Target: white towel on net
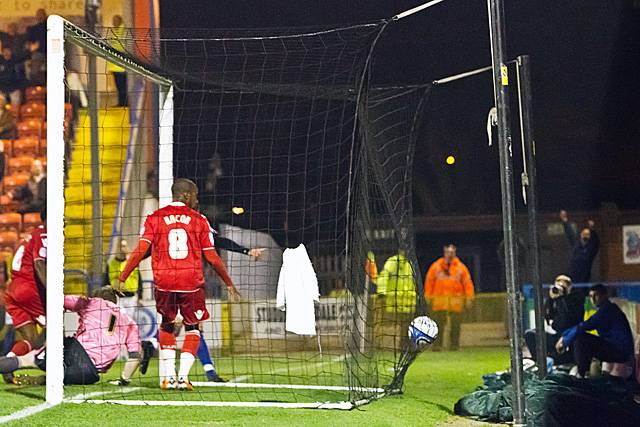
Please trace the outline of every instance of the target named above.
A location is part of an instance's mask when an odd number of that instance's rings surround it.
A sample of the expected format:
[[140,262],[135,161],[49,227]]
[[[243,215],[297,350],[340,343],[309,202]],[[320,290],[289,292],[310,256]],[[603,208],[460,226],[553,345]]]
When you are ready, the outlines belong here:
[[300,335],[316,335],[315,310],[314,302],[319,302],[319,292],[317,278],[304,244],[300,244],[297,248],[285,250],[283,254],[283,262],[280,273],[277,290],[276,303],[277,308],[286,312],[285,330]]

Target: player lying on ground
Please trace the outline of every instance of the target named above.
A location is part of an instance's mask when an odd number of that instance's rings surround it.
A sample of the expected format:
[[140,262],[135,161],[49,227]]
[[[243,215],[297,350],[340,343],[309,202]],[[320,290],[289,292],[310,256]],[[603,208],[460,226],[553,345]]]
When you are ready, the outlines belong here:
[[[79,314],[79,323],[75,335],[64,339],[64,383],[88,385],[99,381],[99,374],[107,372],[119,355],[121,346],[125,345],[129,353],[129,358],[125,365],[118,383],[122,385],[129,385],[131,377],[139,366],[141,346],[137,324],[117,306],[116,291],[108,287],[97,289],[91,298],[80,296],[64,296],[64,309]],[[20,356],[0,357],[0,373],[11,373],[22,368],[38,368],[45,371],[46,365],[46,350],[42,348]],[[149,352],[143,359],[143,364],[148,364]]]
[[[188,179],[176,179],[172,186],[173,202],[167,206],[159,209],[148,216],[142,228],[139,243],[132,253],[120,277],[121,284],[125,282],[128,276],[144,257],[146,252],[151,248],[152,266],[155,286],[154,293],[157,311],[162,317],[159,334],[160,351],[159,357],[161,389],[172,389],[193,390],[192,386],[188,379],[189,372],[193,364],[200,340],[199,323],[209,318],[205,302],[202,256],[211,264],[227,286],[230,299],[234,301],[239,299],[239,295],[228,274],[225,266],[214,248],[214,233],[207,219],[196,211],[198,204],[198,190],[196,185]],[[176,376],[175,359],[176,341],[174,324],[178,311],[182,315],[186,333],[180,357],[180,367]]]
[[[21,242],[14,255],[11,267],[12,277],[5,294],[6,309],[12,319],[15,330],[15,343],[7,356],[22,356],[37,348],[42,346],[44,333],[39,336],[37,326],[44,328],[46,324],[45,314],[47,234],[45,225],[39,225],[26,239]],[[40,213],[42,221],[46,221],[46,201]],[[4,375],[5,382],[13,383],[13,375]]]

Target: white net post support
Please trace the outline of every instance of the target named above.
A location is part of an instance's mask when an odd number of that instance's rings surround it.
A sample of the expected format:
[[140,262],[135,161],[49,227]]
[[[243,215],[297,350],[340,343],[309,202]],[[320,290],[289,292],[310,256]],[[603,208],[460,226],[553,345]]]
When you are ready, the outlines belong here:
[[159,202],[159,206],[163,207],[167,205],[172,201],[171,186],[173,182],[173,135],[174,113],[173,86],[161,87],[159,91],[159,103],[160,107],[159,116],[159,143],[158,154]]
[[56,405],[62,402],[64,393],[63,386],[63,337],[64,269],[64,111],[65,88],[64,81],[65,76],[64,65],[64,21],[60,16],[51,15],[47,22],[47,87],[48,91],[47,102],[47,139],[50,143],[47,149],[47,229],[48,236],[47,289],[46,313],[47,317],[46,403]]

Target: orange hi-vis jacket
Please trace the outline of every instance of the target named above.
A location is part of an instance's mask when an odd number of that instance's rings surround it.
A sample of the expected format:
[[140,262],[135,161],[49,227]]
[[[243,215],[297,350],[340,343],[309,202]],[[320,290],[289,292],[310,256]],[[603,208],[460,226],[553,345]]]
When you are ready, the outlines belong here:
[[466,299],[474,300],[474,286],[469,271],[465,265],[456,256],[449,265],[445,262],[444,258],[440,258],[431,265],[427,273],[424,286],[424,292],[426,299],[431,301],[431,309],[434,311],[449,311],[459,313],[463,311]]

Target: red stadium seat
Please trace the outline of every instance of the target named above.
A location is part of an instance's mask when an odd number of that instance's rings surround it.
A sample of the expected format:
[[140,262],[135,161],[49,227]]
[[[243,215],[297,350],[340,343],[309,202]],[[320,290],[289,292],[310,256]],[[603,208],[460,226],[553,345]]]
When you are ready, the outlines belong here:
[[11,175],[3,177],[3,182],[4,192],[7,193],[15,188],[26,184],[29,178],[29,175]]
[[22,138],[13,141],[12,156],[29,156],[36,157],[39,153],[39,143],[37,138]]
[[0,229],[6,231],[14,231],[19,232],[22,227],[22,215],[15,213],[6,213],[4,214],[0,214]]
[[43,133],[43,121],[39,119],[29,119],[31,120],[22,121],[17,124],[18,134],[20,138],[29,137],[40,137]]
[[34,161],[34,157],[23,156],[18,157],[14,157],[9,159],[8,164],[8,172],[10,175],[17,174],[26,174],[30,173]]
[[0,248],[9,248],[13,249],[19,240],[19,236],[17,232],[13,231],[2,231],[0,234]]
[[39,213],[25,213],[22,218],[22,224],[23,232],[30,233],[31,231],[42,223],[41,218]]
[[32,103],[23,104],[20,109],[20,116],[23,120],[32,119],[44,119],[46,115],[46,108],[44,103],[36,102],[30,102]]
[[27,102],[32,102],[36,101],[43,102],[46,100],[46,88],[43,86],[35,86],[26,88],[25,93],[25,97]]

